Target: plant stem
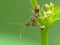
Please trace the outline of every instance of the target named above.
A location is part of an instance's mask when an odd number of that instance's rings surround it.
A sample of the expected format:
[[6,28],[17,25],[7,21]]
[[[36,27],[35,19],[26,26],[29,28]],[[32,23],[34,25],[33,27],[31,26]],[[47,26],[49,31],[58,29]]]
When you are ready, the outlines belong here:
[[48,32],[45,28],[45,30],[41,30],[41,45],[48,45]]
[[32,5],[32,7],[36,7],[38,4],[37,0],[30,0],[30,2]]

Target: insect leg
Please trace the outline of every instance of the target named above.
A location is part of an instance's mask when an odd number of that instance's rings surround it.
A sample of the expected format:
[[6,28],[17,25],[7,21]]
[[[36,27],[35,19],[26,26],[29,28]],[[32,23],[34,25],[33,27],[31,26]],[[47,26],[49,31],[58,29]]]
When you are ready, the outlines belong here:
[[37,21],[37,25],[41,28],[39,29],[44,30],[45,26],[41,24],[38,22]]

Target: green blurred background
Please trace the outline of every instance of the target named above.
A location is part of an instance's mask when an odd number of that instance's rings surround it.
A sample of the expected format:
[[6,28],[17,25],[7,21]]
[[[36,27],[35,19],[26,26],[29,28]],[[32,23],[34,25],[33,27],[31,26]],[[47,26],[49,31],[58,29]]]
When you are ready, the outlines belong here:
[[[37,26],[35,27],[31,26],[27,27],[25,27],[23,33],[22,32],[21,36],[20,38],[20,33],[22,29],[24,26],[24,24],[32,14],[31,10],[33,9],[29,1],[30,0],[0,0],[0,45],[41,45],[40,40],[40,30]],[[49,37],[49,45],[60,45],[60,21],[58,21],[54,23],[50,28],[48,32],[50,33],[48,33]],[[57,5],[60,5],[60,0],[38,0],[39,4],[41,5],[47,3],[54,2],[56,6]]]

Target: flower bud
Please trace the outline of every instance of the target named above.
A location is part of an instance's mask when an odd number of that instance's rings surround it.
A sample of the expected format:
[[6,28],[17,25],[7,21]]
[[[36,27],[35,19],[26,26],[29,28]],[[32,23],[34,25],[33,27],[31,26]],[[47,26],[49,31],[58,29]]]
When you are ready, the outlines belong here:
[[52,15],[52,11],[50,10],[46,11],[48,12],[44,12],[44,17],[46,17],[50,16],[51,13]]
[[47,11],[49,15],[52,14],[52,10],[49,10]]
[[49,5],[47,4],[45,4],[45,8],[48,9],[49,9]]
[[51,10],[52,9],[54,8],[54,4],[51,2],[49,6]]

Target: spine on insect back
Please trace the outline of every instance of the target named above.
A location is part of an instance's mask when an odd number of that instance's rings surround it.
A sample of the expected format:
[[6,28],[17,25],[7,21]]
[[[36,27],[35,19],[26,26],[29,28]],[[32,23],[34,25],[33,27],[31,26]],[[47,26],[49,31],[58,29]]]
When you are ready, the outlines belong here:
[[41,45],[48,45],[48,30],[44,29],[45,30],[41,30],[41,37],[40,35],[41,39]]

